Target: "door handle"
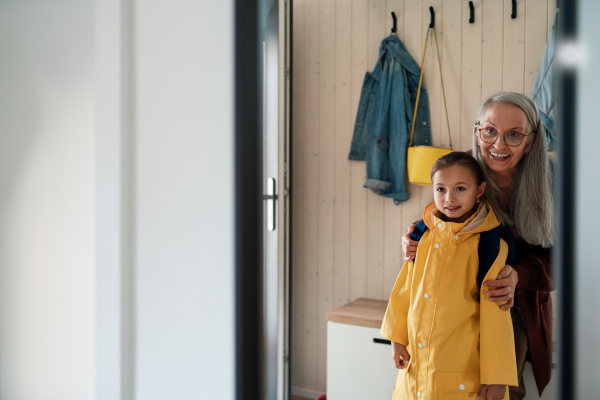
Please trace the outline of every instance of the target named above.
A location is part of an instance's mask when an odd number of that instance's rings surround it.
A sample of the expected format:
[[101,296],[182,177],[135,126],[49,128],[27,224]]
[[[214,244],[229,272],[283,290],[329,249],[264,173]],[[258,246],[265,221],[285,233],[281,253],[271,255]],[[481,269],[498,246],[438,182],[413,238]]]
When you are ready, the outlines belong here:
[[269,177],[267,180],[267,186],[266,184],[267,193],[263,195],[263,200],[267,200],[267,227],[268,231],[274,231],[276,228],[276,201],[278,197],[276,193],[276,182],[275,178]]

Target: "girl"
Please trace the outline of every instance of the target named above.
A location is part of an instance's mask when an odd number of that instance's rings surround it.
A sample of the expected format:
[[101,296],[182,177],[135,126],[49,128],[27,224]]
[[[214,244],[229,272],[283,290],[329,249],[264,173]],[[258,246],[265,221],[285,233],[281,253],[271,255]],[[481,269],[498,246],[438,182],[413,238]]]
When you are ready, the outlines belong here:
[[[481,199],[486,186],[481,168],[472,156],[463,152],[454,152],[440,158],[433,167],[431,173],[435,200],[425,208],[423,216],[427,229],[419,242],[414,262],[408,261],[401,270],[393,289],[382,325],[381,334],[392,341],[393,359],[399,372],[393,394],[393,400],[423,399],[479,399],[498,400],[507,398],[507,385],[517,386],[516,364],[510,312],[500,309],[500,303],[478,302],[489,287],[478,288],[477,279],[479,265],[478,246],[481,233],[500,225],[488,202]],[[483,280],[494,279],[504,266],[508,252],[508,245],[501,239],[498,255]]]

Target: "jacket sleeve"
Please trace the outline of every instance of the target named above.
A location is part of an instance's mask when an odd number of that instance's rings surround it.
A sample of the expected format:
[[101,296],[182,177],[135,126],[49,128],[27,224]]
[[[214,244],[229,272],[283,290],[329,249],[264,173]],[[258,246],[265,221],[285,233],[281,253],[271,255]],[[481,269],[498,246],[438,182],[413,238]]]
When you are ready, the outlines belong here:
[[408,261],[403,266],[394,285],[382,324],[380,332],[382,336],[394,342],[408,346],[408,330],[407,319],[410,302],[413,275],[414,271],[414,265],[413,261]]
[[[495,288],[482,286],[480,290],[480,342],[480,384],[500,384],[512,386],[518,386],[513,328],[510,311],[499,308],[504,303],[485,301],[485,292]],[[493,280],[504,267],[508,251],[508,245],[501,239],[499,254],[483,281]]]
[[516,258],[514,265],[510,265],[518,272],[518,279],[517,288],[535,291],[549,292],[553,290],[553,283],[551,275],[551,249],[535,245],[530,245],[524,242],[515,242]]

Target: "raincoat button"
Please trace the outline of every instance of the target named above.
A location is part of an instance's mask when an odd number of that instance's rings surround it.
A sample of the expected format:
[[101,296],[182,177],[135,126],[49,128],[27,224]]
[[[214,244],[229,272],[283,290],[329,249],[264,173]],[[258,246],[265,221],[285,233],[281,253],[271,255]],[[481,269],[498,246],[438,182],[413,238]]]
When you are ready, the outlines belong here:
[[424,298],[428,299],[429,297],[429,296],[426,292],[424,295]]
[[422,343],[418,343],[418,347],[421,348],[423,347]]
[[462,384],[459,386],[460,390],[465,390],[465,386],[466,385]]
[[457,240],[459,240],[459,235],[456,235],[455,238]]
[[440,246],[440,245],[436,243],[434,246],[435,248],[439,248]]
[[421,397],[421,393],[419,392],[417,392],[417,395],[420,399]]
[[443,224],[441,223],[439,223],[438,226],[440,229],[443,228]]

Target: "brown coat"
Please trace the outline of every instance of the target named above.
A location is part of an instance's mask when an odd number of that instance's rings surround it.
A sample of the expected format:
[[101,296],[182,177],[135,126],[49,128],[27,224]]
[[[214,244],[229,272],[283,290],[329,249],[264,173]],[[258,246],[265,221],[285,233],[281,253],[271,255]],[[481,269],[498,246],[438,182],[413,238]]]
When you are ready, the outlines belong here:
[[516,289],[516,300],[519,306],[526,331],[533,372],[538,390],[540,395],[550,380],[552,360],[552,303],[550,293],[553,287],[551,275],[551,250],[522,242],[516,241],[516,261],[512,267],[517,270],[519,279]]

